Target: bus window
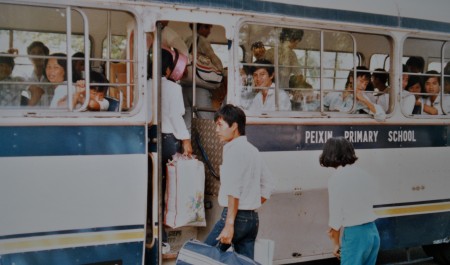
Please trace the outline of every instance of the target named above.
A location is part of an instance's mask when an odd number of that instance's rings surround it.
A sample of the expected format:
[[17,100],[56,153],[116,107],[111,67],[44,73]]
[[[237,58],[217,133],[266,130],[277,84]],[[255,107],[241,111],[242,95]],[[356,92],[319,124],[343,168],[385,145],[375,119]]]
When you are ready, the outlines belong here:
[[[222,62],[224,68],[228,68],[229,66],[229,58],[228,45],[226,44],[218,44],[212,43],[211,45],[214,51],[220,59]],[[243,60],[243,50],[241,46],[238,50],[238,58],[240,58],[240,61]]]
[[370,70],[372,71],[376,69],[384,69],[389,72],[390,66],[389,56],[386,54],[373,54],[370,59]]
[[401,104],[409,106],[406,95],[413,95],[416,101],[414,106],[403,110],[403,114],[408,117],[419,118],[431,118],[435,115],[445,118],[449,117],[450,105],[450,88],[446,83],[448,80],[445,70],[446,65],[450,58],[450,44],[446,41],[410,37],[405,40],[403,49],[404,51],[404,58],[408,57],[406,63],[406,73],[410,79],[405,89]]
[[[102,41],[95,41],[95,39],[105,39],[109,32],[118,35],[127,36],[127,26],[135,19],[127,12],[92,9],[39,7],[10,4],[0,4],[0,7],[8,18],[1,20],[0,28],[1,52],[7,52],[0,57],[9,57],[13,59],[15,64],[14,69],[9,79],[3,80],[2,87],[8,86],[9,96],[3,96],[11,99],[9,103],[2,101],[0,108],[12,110],[10,115],[20,115],[23,110],[27,111],[32,109],[33,114],[41,111],[59,109],[54,114],[59,115],[76,110],[89,110],[88,103],[84,104],[84,100],[89,88],[81,92],[81,85],[76,85],[77,81],[92,76],[91,72],[95,71],[106,77],[110,69],[106,69],[105,65],[114,58],[102,58],[102,47],[94,47],[93,44],[102,45]],[[133,61],[128,58],[119,58],[129,65],[127,69],[129,78],[122,82],[126,85],[125,95],[134,93],[132,76],[130,72],[133,68]],[[62,75],[56,79],[47,71],[55,60],[57,61],[56,67],[62,67]],[[90,87],[104,87],[109,85],[92,82]],[[110,50],[114,52],[116,48],[112,45]],[[80,98],[74,95],[79,90]],[[85,25],[89,22],[87,26],[89,31],[85,31]],[[103,103],[108,99],[100,98]],[[23,16],[14,16],[14,14],[23,14]],[[66,25],[70,25],[68,33]],[[103,110],[107,110],[105,102]],[[39,17],[31,14],[40,14]],[[69,39],[70,45],[66,44]]]
[[[374,41],[385,44],[383,48],[376,48],[388,56],[391,44],[388,37],[371,34],[350,33],[346,32],[305,29],[249,24],[244,24],[240,30],[240,45],[244,47],[247,52],[245,61],[240,64],[241,81],[240,98],[240,105],[247,110],[249,115],[270,115],[270,112],[283,111],[283,116],[289,116],[292,111],[312,113],[331,110],[327,107],[320,105],[325,103],[321,98],[321,90],[323,95],[336,92],[341,93],[345,90],[349,75],[357,66],[364,64],[363,53],[367,52],[365,47]],[[258,77],[254,73],[262,64],[270,64],[273,69],[273,77],[263,86]],[[359,114],[358,108],[366,109],[355,100],[355,108],[346,108],[346,112]],[[387,96],[385,111],[389,110],[389,100]],[[252,54],[256,46],[258,55]],[[373,92],[365,92],[369,98]],[[257,57],[261,59],[252,62]],[[264,55],[259,54],[265,50]]]

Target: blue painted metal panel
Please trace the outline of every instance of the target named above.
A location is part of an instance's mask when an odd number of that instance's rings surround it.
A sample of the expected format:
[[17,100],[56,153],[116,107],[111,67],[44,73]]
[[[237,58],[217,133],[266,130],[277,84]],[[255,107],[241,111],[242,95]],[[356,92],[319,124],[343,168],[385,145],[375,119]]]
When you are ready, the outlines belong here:
[[449,126],[443,125],[403,125],[401,126],[393,125],[325,125],[321,126],[311,125],[247,125],[246,132],[249,141],[253,144],[261,151],[288,151],[311,150],[321,150],[327,139],[331,137],[343,136],[353,143],[355,149],[403,148],[418,147],[441,147],[449,145]]
[[434,240],[443,239],[450,236],[450,212],[443,212],[441,213],[432,213],[397,217],[381,218],[376,221],[377,227],[379,231],[381,242],[381,249],[384,250],[432,244]]
[[76,155],[103,155],[126,154],[144,154],[147,141],[145,137],[145,126],[29,126],[25,127],[15,126],[10,127],[0,127],[0,157],[27,156],[53,156]]
[[59,264],[64,265],[68,264],[79,265],[95,264],[110,265],[114,264],[131,265],[142,264],[143,252],[143,242],[133,242],[129,243],[123,243],[107,245],[90,246],[41,251],[36,251],[13,254],[1,255],[0,258],[0,264],[5,265],[18,265],[41,264]]

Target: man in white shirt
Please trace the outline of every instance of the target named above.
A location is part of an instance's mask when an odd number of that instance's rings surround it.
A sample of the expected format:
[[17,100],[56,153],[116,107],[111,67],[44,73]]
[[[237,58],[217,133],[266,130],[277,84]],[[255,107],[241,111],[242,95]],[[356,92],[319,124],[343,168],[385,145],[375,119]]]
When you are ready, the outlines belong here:
[[239,108],[229,104],[222,107],[215,115],[216,131],[221,141],[225,142],[223,149],[223,162],[220,169],[220,176],[221,184],[218,197],[219,205],[223,207],[222,218],[219,219],[205,241],[206,244],[216,246],[220,241],[221,245],[220,248],[225,251],[232,243],[236,252],[253,259],[254,257],[254,246],[256,237],[258,232],[259,222],[258,214],[255,210],[259,208],[266,200],[270,198],[274,185],[273,177],[263,160],[257,148],[248,142],[245,133],[245,124],[246,120],[245,113]]
[[249,107],[248,110],[253,113],[258,113],[274,111],[278,110],[283,111],[291,110],[291,104],[289,96],[284,90],[280,89],[278,91],[278,109],[276,107],[275,86],[273,82],[274,80],[274,68],[272,64],[268,60],[262,59],[254,62],[255,66],[252,72],[253,80],[255,89],[260,91],[256,95]]

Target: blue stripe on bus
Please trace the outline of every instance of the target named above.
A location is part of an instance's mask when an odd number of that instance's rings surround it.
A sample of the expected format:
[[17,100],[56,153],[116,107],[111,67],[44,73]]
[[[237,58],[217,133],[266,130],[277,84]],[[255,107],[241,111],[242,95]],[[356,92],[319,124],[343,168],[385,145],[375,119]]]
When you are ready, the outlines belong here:
[[144,229],[144,225],[127,225],[123,226],[102,227],[90,228],[80,229],[62,230],[58,231],[38,232],[30,233],[16,234],[1,236],[0,235],[0,240],[11,239],[26,238],[46,236],[57,235],[73,234],[84,233],[96,232],[115,231],[131,230],[140,229]]
[[1,259],[0,263],[3,265],[18,265],[41,264],[61,264],[86,265],[90,264],[105,265],[129,265],[142,264],[143,254],[144,242],[132,242],[128,243],[122,243],[105,245],[89,246],[78,247],[50,250],[38,251],[34,251],[12,254],[7,254],[1,255]]
[[10,127],[0,127],[0,157],[29,156],[54,156],[77,155],[103,155],[126,154],[144,154],[147,141],[145,135],[145,126],[23,126],[12,126]]
[[256,0],[229,0],[225,1],[221,0],[143,0],[149,2],[157,2],[178,4],[182,4],[197,7],[224,8],[239,11],[265,13],[302,18],[321,19],[342,22],[359,23],[364,24],[415,29],[427,30],[443,32],[450,32],[450,23],[445,23],[427,20],[400,17],[396,16],[384,15],[353,11],[341,10],[326,8],[312,7]]
[[290,151],[313,150],[322,150],[324,144],[328,138],[342,136],[351,141],[356,149],[404,148],[419,147],[442,147],[450,145],[449,126],[445,125],[246,125],[246,134],[249,141],[253,144],[261,151]]
[[450,220],[450,212],[441,212],[439,213],[432,213],[404,216],[381,218],[376,220],[377,227],[380,235],[381,243],[381,249],[384,250],[432,244],[449,237],[450,233],[450,223],[447,221]]

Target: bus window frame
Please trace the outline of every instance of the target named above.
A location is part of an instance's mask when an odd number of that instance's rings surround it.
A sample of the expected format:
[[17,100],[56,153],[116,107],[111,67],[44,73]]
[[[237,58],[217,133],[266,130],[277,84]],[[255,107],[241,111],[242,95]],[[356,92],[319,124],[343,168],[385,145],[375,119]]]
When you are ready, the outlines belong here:
[[[114,59],[92,58],[90,53],[94,50],[92,46],[94,42],[93,38],[89,33],[89,16],[83,11],[93,9],[99,9],[105,11],[114,11],[128,13],[132,18],[136,30],[138,26],[137,14],[133,10],[110,6],[107,8],[91,6],[83,6],[81,7],[68,4],[61,4],[48,6],[28,5],[9,3],[9,5],[13,5],[17,7],[31,7],[33,6],[46,8],[64,10],[65,14],[66,27],[65,31],[58,32],[35,29],[2,28],[2,30],[9,31],[27,31],[39,33],[53,33],[66,35],[66,43],[65,56],[67,70],[66,71],[68,78],[64,84],[67,85],[68,95],[72,95],[74,91],[73,83],[70,77],[72,72],[72,59],[68,52],[72,50],[72,46],[71,39],[72,35],[84,36],[85,72],[92,70],[91,61],[105,61],[107,62],[118,61]],[[89,98],[89,73],[85,77],[87,87],[85,104],[81,107],[76,109],[72,109],[72,97],[68,97],[68,106],[63,108],[53,109],[48,106],[42,107],[31,106],[27,107],[20,106],[16,107],[0,106],[2,117],[97,117],[107,117],[128,116],[134,114],[141,104],[143,100],[140,96],[128,111],[115,112],[111,111],[86,111]],[[77,12],[81,15],[83,26],[83,33],[73,33],[71,29],[71,12]],[[134,97],[142,94],[135,90],[139,89],[138,82],[139,79],[136,74],[132,78],[134,82],[116,84],[110,83],[110,87],[115,86],[133,86],[132,93]],[[132,59],[118,60],[128,63],[138,71],[137,51]],[[138,40],[137,34],[133,35],[134,45],[133,49],[137,50]],[[16,82],[17,85],[23,83],[25,89],[31,82]],[[51,52],[49,56],[38,56],[41,58],[52,58]],[[24,57],[31,58],[30,55],[18,55],[18,57]],[[127,70],[127,76],[131,72]],[[106,31],[105,34],[110,34]]]
[[[447,113],[443,107],[443,101],[444,95],[450,95],[444,93],[444,80],[445,76],[444,71],[444,63],[446,60],[444,51],[448,44],[449,49],[450,47],[450,39],[446,39],[441,37],[422,35],[412,34],[408,34],[404,39],[402,43],[402,49],[404,49],[406,43],[409,39],[413,40],[442,42],[440,53],[439,57],[434,56],[430,56],[425,58],[424,73],[414,73],[414,75],[422,77],[431,75],[425,73],[430,69],[428,69],[430,58],[440,60],[441,68],[439,72],[440,90],[439,95],[440,99],[439,106],[442,114],[433,115],[429,114],[414,114],[408,115],[403,113],[401,114],[407,118],[414,119],[450,119],[450,109]],[[420,56],[420,54],[408,55],[402,54],[402,62],[413,56]],[[429,94],[422,92],[420,93],[410,93],[413,95],[418,95],[425,96]],[[400,107],[403,103],[403,97],[400,97]],[[401,71],[401,75],[410,73]],[[450,62],[450,58],[447,58],[447,62]],[[426,84],[421,84],[424,86]],[[422,88],[425,89],[425,87]]]
[[[240,46],[243,41],[240,36],[240,30],[246,25],[252,25],[282,28],[287,28],[307,30],[312,31],[327,32],[335,32],[349,34],[353,40],[353,47],[352,51],[353,55],[353,68],[347,71],[356,73],[356,67],[363,63],[364,63],[364,55],[358,51],[358,44],[354,35],[356,33],[375,35],[384,37],[389,39],[390,45],[389,53],[393,50],[394,43],[392,35],[379,31],[372,31],[368,32],[361,28],[358,30],[351,28],[346,29],[341,27],[337,28],[335,27],[325,28],[322,26],[315,26],[303,25],[299,28],[298,24],[280,23],[252,20],[241,20],[236,27],[236,42],[240,44],[234,46]],[[374,119],[370,114],[351,113],[356,106],[356,104],[353,104],[352,109],[348,112],[325,111],[322,103],[323,101],[323,92],[327,90],[321,87],[319,89],[313,91],[320,91],[320,111],[284,111],[262,112],[259,114],[252,113],[245,109],[244,110],[249,117],[262,118],[276,118],[280,117],[291,118],[313,118],[317,117],[340,118],[345,117],[350,118],[357,117]],[[235,78],[235,87],[240,88],[235,93],[234,99],[241,105],[240,91],[243,86],[239,82],[241,78]],[[234,76],[239,77],[239,70],[245,65],[251,65],[251,63],[242,63],[236,60],[237,67],[235,67]],[[323,71],[323,64],[321,64],[320,79],[324,78]],[[320,52],[328,52],[322,47],[323,43],[322,42]],[[391,116],[392,112],[386,115],[387,118]],[[357,90],[355,83],[353,93]],[[356,97],[353,98],[354,103],[356,102]],[[336,53],[340,51],[332,51]],[[273,65],[276,69],[276,64]],[[336,68],[334,70],[336,73]]]

